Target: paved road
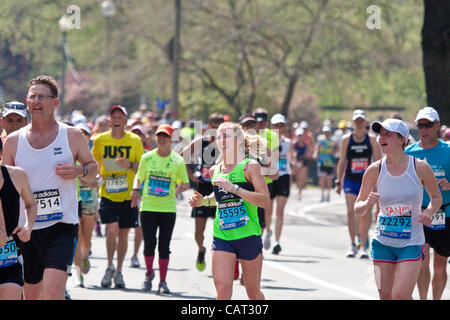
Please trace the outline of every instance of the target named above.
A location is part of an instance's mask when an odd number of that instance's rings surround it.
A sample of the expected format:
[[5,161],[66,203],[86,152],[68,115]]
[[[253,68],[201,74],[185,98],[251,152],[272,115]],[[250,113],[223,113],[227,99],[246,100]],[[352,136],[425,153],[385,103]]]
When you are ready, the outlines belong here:
[[[262,290],[267,299],[280,300],[364,300],[379,299],[373,276],[372,262],[368,260],[345,258],[349,245],[346,225],[345,198],[334,193],[329,203],[319,203],[320,191],[314,187],[309,187],[304,191],[303,200],[297,200],[294,195],[288,200],[281,244],[283,251],[278,255],[273,255],[270,250],[264,250],[264,257],[262,277]],[[106,267],[105,238],[99,238],[94,235],[93,240],[90,272],[85,277],[85,288],[78,287],[75,275],[70,278],[67,287],[72,299],[77,300],[146,300],[172,299],[207,300],[215,299],[215,290],[212,279],[210,257],[210,252],[206,256],[207,268],[201,273],[195,267],[197,249],[194,239],[194,221],[190,216],[190,209],[187,203],[187,199],[193,191],[189,190],[185,192],[185,200],[177,202],[177,218],[171,246],[172,251],[167,279],[168,286],[172,290],[172,295],[157,295],[155,291],[148,293],[141,289],[145,271],[141,246],[140,269],[130,268],[130,260],[132,253],[134,232],[130,233],[128,251],[123,272],[126,289],[106,289],[99,286]],[[236,280],[232,299],[247,299],[244,287]],[[205,237],[206,247],[211,248],[212,220],[209,220]],[[155,289],[159,281],[159,274],[157,268],[157,259],[155,259],[156,276],[153,283]],[[450,299],[450,292],[447,285],[443,299]],[[413,297],[418,298],[416,290]],[[294,186],[291,190],[296,193]]]

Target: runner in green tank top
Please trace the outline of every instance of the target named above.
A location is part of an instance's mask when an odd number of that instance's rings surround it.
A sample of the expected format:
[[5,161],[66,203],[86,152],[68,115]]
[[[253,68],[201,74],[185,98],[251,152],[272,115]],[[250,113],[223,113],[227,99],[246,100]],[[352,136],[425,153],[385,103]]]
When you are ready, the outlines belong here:
[[260,285],[262,265],[262,247],[261,232],[257,212],[257,207],[267,207],[269,199],[269,194],[267,186],[261,173],[261,167],[257,161],[245,158],[246,151],[249,147],[248,139],[244,134],[240,125],[226,121],[218,127],[216,139],[221,161],[215,166],[210,169],[214,191],[211,195],[204,197],[196,191],[189,201],[191,207],[204,206],[217,206],[214,226],[212,251],[212,271],[218,299],[231,299],[232,294],[234,270],[236,259],[240,259],[247,293],[249,299],[265,299],[260,289]]

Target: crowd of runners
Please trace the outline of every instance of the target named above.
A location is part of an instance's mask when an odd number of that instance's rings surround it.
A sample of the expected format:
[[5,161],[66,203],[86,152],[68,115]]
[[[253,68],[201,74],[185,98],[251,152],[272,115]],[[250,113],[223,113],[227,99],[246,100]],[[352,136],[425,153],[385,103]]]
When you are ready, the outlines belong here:
[[[153,290],[155,255],[157,259],[159,274],[156,290],[159,294],[171,294],[167,280],[171,241],[176,219],[176,203],[187,189],[194,188],[194,194],[187,200],[192,209],[195,240],[198,250],[195,266],[200,272],[206,269],[205,254],[211,253],[211,267],[217,299],[231,299],[233,281],[240,279],[250,299],[265,299],[260,286],[264,249],[276,255],[281,253],[284,212],[288,198],[303,205],[302,191],[313,175],[317,178],[321,193],[320,202],[329,202],[334,190],[345,195],[349,241],[348,258],[372,259],[380,299],[410,299],[417,284],[421,299],[426,299],[431,284],[433,299],[441,299],[447,280],[447,265],[450,254],[450,129],[440,122],[439,114],[432,106],[419,109],[413,125],[418,130],[417,143],[409,132],[410,127],[395,114],[381,121],[370,122],[364,110],[354,110],[351,121],[342,120],[337,125],[328,119],[313,128],[303,119],[294,122],[279,113],[271,114],[261,107],[232,121],[228,115],[217,113],[209,115],[207,122],[169,120],[143,108],[131,113],[127,107],[116,105],[110,107],[107,114],[93,118],[75,110],[67,121],[58,121],[55,116],[59,103],[56,81],[51,76],[38,76],[29,82],[25,103],[10,101],[3,106],[1,116],[2,125],[0,191],[0,299],[67,299],[66,283],[70,275],[78,278],[81,288],[90,269],[91,238],[94,233],[105,238],[107,256],[104,275],[98,282],[103,287],[126,288],[122,270],[128,249],[129,231],[134,228],[132,267],[139,267],[143,262],[146,270],[142,277],[142,291]],[[213,220],[212,248],[205,247],[204,240],[209,217]],[[374,239],[368,239],[372,221],[375,225]],[[433,252],[433,279],[430,270],[431,248]]]

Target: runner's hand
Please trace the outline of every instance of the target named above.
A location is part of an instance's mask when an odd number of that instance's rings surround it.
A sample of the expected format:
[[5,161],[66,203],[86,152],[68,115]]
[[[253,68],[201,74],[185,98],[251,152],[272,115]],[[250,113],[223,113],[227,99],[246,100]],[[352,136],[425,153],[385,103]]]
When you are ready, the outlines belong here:
[[71,180],[77,178],[79,174],[79,172],[76,165],[69,163],[59,163],[55,169],[55,174],[59,176],[61,178],[65,180]]
[[368,197],[367,202],[369,206],[372,206],[378,203],[379,199],[379,193],[373,192],[371,192]]
[[12,233],[15,234],[17,234],[18,238],[23,242],[26,242],[30,240],[31,235],[31,231],[26,228],[25,228],[21,226],[17,226]]
[[341,188],[342,190],[341,183],[337,183],[339,184],[336,184],[335,189],[336,193],[340,195],[341,193]]
[[204,198],[199,192],[195,191],[194,190],[194,194],[189,200],[189,205],[192,207],[196,207],[201,206],[202,202]]
[[229,193],[233,193],[234,192],[233,187],[233,183],[226,179],[227,178],[220,177],[216,179],[215,179],[213,184],[223,189],[227,192]]
[[448,179],[445,178],[441,179],[437,179],[437,183],[438,183],[442,191],[446,191],[450,190],[450,183],[446,180]]
[[129,169],[130,168],[130,164],[131,164],[130,160],[129,160],[125,158],[119,157],[115,159],[115,162],[121,167],[125,169]]
[[420,214],[418,218],[418,222],[424,224],[422,225],[429,226],[432,222],[432,217],[433,215],[431,211],[430,213],[430,209],[426,208],[428,209],[423,210]]
[[140,196],[140,192],[136,190],[132,190],[131,193],[131,207],[137,207],[139,202],[141,198]]

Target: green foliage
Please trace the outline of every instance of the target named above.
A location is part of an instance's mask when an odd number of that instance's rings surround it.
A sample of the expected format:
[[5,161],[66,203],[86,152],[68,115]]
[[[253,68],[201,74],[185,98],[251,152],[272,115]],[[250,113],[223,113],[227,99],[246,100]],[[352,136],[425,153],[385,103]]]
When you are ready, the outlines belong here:
[[[189,0],[182,3],[180,102],[179,117],[184,119],[199,118],[206,120],[208,114],[215,111],[227,113],[235,120],[243,113],[262,106],[273,112],[279,112],[286,101],[296,116],[302,112],[296,109],[309,108],[299,103],[303,94],[314,96],[317,105],[370,106],[383,105],[404,106],[408,110],[405,115],[411,115],[426,101],[421,60],[421,32],[423,9],[421,0],[336,1],[332,0],[227,0],[217,1]],[[111,94],[111,103],[126,103],[129,108],[138,109],[140,95],[146,96],[151,109],[156,98],[171,99],[172,68],[167,55],[167,45],[174,32],[174,6],[172,1],[156,0],[116,0],[117,14],[107,22],[100,12],[101,1],[81,0],[75,2],[67,0],[1,0],[0,5],[0,54],[8,51],[0,59],[0,85],[9,97],[19,94],[14,88],[25,87],[27,80],[40,73],[47,73],[60,80],[62,58],[61,45],[62,35],[58,27],[58,21],[71,3],[81,8],[81,29],[68,31],[67,40],[76,70],[82,75],[83,85],[78,85],[68,81],[66,109],[83,108],[88,114],[108,109],[107,87]],[[370,30],[366,27],[367,7],[374,4],[381,8],[381,30]],[[23,58],[28,67],[14,73],[12,61],[15,57]],[[288,89],[291,84],[294,89],[290,98]],[[110,73],[106,72],[109,60]],[[321,117],[331,115],[324,112]],[[107,40],[109,34],[109,51]]]

